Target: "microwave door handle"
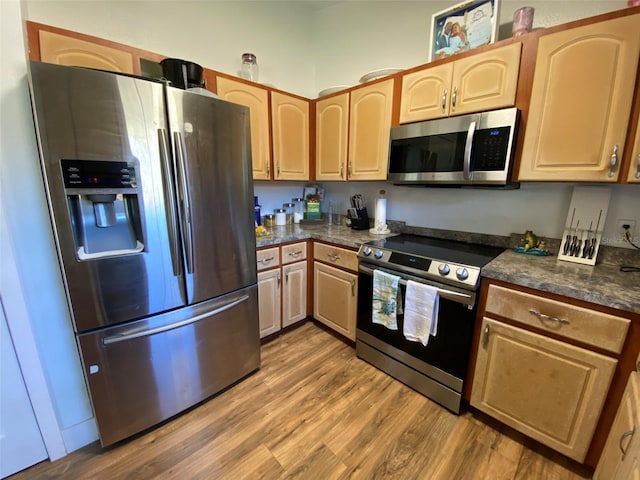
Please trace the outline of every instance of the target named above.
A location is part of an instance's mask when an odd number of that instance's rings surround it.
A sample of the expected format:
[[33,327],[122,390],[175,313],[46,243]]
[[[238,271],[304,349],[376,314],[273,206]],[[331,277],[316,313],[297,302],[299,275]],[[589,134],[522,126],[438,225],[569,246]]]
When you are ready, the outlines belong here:
[[463,162],[463,173],[465,182],[471,182],[472,180],[473,173],[471,170],[471,151],[473,143],[473,139],[476,127],[476,122],[472,121],[469,126],[466,139],[464,153]]

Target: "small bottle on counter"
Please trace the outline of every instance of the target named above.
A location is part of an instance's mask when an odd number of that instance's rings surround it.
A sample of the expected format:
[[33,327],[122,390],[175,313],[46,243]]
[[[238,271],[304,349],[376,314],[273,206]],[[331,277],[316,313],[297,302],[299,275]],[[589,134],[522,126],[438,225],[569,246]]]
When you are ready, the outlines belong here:
[[275,214],[265,214],[264,219],[264,226],[270,228],[276,226],[276,221]]
[[306,204],[305,200],[302,198],[293,198],[292,201],[294,204],[294,223],[299,223],[304,217],[305,208]]
[[278,226],[286,226],[286,210],[282,208],[280,208],[274,210],[275,218],[275,225]]
[[284,211],[285,209],[286,217],[286,224],[289,225],[293,223],[294,216],[294,212],[295,204],[293,203],[284,203],[283,206]]

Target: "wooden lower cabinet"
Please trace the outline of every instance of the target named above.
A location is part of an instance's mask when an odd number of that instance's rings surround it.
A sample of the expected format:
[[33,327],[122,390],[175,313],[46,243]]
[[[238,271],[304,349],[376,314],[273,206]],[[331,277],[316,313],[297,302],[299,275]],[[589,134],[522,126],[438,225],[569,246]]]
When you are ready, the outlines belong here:
[[349,339],[355,342],[356,328],[357,298],[357,275],[316,261],[314,265],[314,318]]
[[259,309],[260,339],[277,332],[281,329],[281,273],[279,268],[261,272],[259,272],[257,277],[258,281],[258,297]]
[[483,318],[481,335],[470,404],[504,423],[577,461],[583,462],[589,447],[606,398],[617,360],[579,347],[488,318]]
[[286,327],[306,318],[307,310],[307,261],[303,261],[282,266],[283,287],[282,296],[282,327]]
[[258,271],[258,293],[260,328],[260,339],[278,332],[283,328],[305,319],[307,315],[307,242],[299,242],[282,246],[259,249],[257,253]]
[[594,480],[640,480],[640,372],[634,372],[630,376],[616,416],[594,475]]

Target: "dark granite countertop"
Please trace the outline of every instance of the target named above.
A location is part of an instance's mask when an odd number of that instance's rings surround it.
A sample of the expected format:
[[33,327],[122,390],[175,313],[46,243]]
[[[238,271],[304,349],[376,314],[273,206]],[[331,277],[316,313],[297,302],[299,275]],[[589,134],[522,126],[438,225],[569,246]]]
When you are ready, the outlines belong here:
[[[311,239],[324,241],[357,249],[364,242],[403,233],[411,233],[474,243],[490,244],[505,247],[505,251],[482,269],[482,276],[510,283],[614,308],[628,312],[640,314],[640,272],[620,272],[620,265],[640,266],[640,251],[617,248],[602,248],[598,255],[598,263],[594,266],[581,265],[559,260],[553,255],[544,257],[520,254],[508,248],[510,238],[461,232],[452,232],[407,226],[402,222],[389,222],[392,233],[385,235],[375,235],[366,230],[354,230],[345,226],[310,224],[304,224],[269,228],[267,236],[257,237],[258,248],[300,240]],[[554,247],[556,242],[550,242]]]
[[[636,265],[640,259],[640,252],[629,251],[629,256],[614,262],[617,257],[609,255],[611,263],[598,263],[594,266],[583,265],[560,260],[555,256],[544,257],[520,254],[512,250],[507,250],[483,268],[482,273],[483,277],[496,279],[518,285],[524,286],[626,311],[640,314],[640,271],[632,272],[620,272],[620,265]],[[627,250],[618,248],[612,250]]]
[[349,227],[336,225],[297,224],[281,227],[267,228],[268,235],[264,236],[256,237],[256,242],[258,248],[285,243],[298,240],[311,239],[328,242],[353,248],[359,248],[361,244],[373,240],[398,234],[397,232],[384,235],[371,234],[368,230],[354,230]]

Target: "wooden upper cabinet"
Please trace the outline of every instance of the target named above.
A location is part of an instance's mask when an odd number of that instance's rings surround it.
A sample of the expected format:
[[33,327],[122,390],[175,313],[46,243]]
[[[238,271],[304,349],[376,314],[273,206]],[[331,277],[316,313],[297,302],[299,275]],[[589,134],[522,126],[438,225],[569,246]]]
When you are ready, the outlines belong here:
[[355,89],[351,93],[349,130],[348,175],[350,180],[386,180],[387,172],[393,99],[393,91],[394,79],[389,79],[381,82]]
[[614,182],[618,179],[633,98],[640,48],[640,14],[635,14],[540,36],[518,180]]
[[271,92],[271,106],[273,141],[274,180],[309,180],[310,121],[309,116],[309,101],[277,92]]
[[515,105],[515,99],[520,63],[521,43],[514,43],[507,46],[463,58],[459,60],[403,75],[402,80],[400,114],[400,123],[406,123],[444,117],[448,116],[496,109]]
[[134,62],[133,55],[129,52],[73,37],[44,30],[39,30],[40,61],[62,65],[86,67],[130,74],[134,74]]
[[251,145],[252,154],[253,176],[254,180],[270,180],[271,168],[269,118],[268,90],[224,77],[216,77],[217,93],[223,99],[249,107],[250,111]]
[[[632,151],[629,161],[629,165],[627,178],[627,182],[632,183],[640,183],[640,117],[639,119],[640,113],[636,117],[636,127],[632,142],[633,142],[629,147]],[[640,109],[640,102],[637,103]],[[637,95],[640,95],[639,91]]]
[[326,99],[318,100],[316,104],[316,180],[321,181],[335,180],[339,181],[347,179],[346,173],[348,144],[349,93],[344,93]]

